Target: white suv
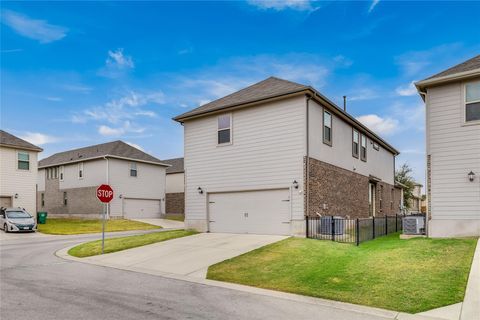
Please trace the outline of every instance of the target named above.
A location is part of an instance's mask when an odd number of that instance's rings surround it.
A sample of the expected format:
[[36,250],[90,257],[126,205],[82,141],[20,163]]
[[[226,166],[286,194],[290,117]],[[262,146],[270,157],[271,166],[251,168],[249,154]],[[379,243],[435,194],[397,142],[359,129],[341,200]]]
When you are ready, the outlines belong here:
[[28,212],[21,208],[0,208],[0,227],[6,232],[36,231],[37,226],[35,220]]

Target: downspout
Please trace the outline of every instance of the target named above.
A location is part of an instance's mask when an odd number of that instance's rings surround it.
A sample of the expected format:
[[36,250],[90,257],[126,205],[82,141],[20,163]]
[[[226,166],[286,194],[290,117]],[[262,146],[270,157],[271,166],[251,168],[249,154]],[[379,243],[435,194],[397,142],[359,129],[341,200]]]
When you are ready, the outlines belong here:
[[[106,160],[106,183],[108,186],[109,182],[109,160],[106,155],[105,157],[104,155],[103,159]],[[107,212],[106,214],[108,219],[110,216],[110,203],[108,203],[107,206]]]
[[[426,169],[425,181],[426,189],[425,191],[427,203],[426,204],[425,225],[425,233],[428,238],[429,232],[429,216],[430,218],[429,205],[430,200],[429,198],[429,194],[428,189],[429,191],[428,174],[428,166]],[[427,112],[426,108],[427,106],[427,93],[426,91],[422,91],[418,89],[419,94],[422,96],[425,103],[425,122],[426,134],[425,138],[426,150],[427,148],[427,139],[428,130],[427,125],[428,127]],[[426,152],[426,157],[428,157],[428,152]],[[427,159],[424,160],[427,161]]]
[[310,181],[309,175],[310,169],[309,162],[309,101],[314,97],[308,94],[305,96],[307,97],[306,102],[306,161],[305,159],[306,166],[305,191],[306,205],[305,212],[305,216],[309,216],[309,179]]

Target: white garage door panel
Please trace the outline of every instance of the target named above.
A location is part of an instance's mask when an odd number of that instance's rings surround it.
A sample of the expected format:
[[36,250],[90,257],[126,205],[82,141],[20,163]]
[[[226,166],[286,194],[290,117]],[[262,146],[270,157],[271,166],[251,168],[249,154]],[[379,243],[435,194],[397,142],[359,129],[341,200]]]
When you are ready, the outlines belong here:
[[131,199],[124,199],[124,216],[127,218],[160,218],[161,213],[161,209],[160,200]]
[[286,235],[290,234],[290,214],[289,189],[282,189],[280,190],[271,190],[240,192],[218,193],[209,194],[209,222],[211,232],[243,233],[262,234],[279,234]]

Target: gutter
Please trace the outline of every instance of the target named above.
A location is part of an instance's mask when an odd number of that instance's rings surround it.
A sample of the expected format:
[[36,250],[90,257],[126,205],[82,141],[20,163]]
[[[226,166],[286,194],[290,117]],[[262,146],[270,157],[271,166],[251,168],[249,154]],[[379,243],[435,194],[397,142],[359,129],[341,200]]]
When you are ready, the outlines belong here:
[[155,162],[151,161],[117,156],[111,155],[107,155],[88,158],[85,158],[68,161],[64,162],[56,163],[45,165],[40,165],[39,164],[38,169],[42,169],[50,167],[65,165],[94,160],[103,159],[106,157],[123,160],[133,161],[134,162],[145,163],[149,164],[162,166],[167,167],[172,167],[170,166],[172,165],[159,162]]

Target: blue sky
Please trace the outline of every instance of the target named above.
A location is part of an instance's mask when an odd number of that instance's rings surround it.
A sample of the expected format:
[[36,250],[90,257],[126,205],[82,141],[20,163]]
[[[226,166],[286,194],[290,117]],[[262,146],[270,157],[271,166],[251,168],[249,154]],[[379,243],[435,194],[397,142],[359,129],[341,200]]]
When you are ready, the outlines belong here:
[[313,86],[341,106],[343,94],[348,96],[348,110],[402,152],[396,163],[408,162],[415,170],[415,177],[422,182],[424,178],[424,106],[412,83],[480,53],[480,2],[456,2],[328,1],[289,1],[205,2],[115,2],[49,3],[1,2],[1,128],[44,147],[43,157],[68,149],[120,139],[138,146],[161,159],[183,156],[183,128],[170,118],[201,104],[220,97],[272,75]]

